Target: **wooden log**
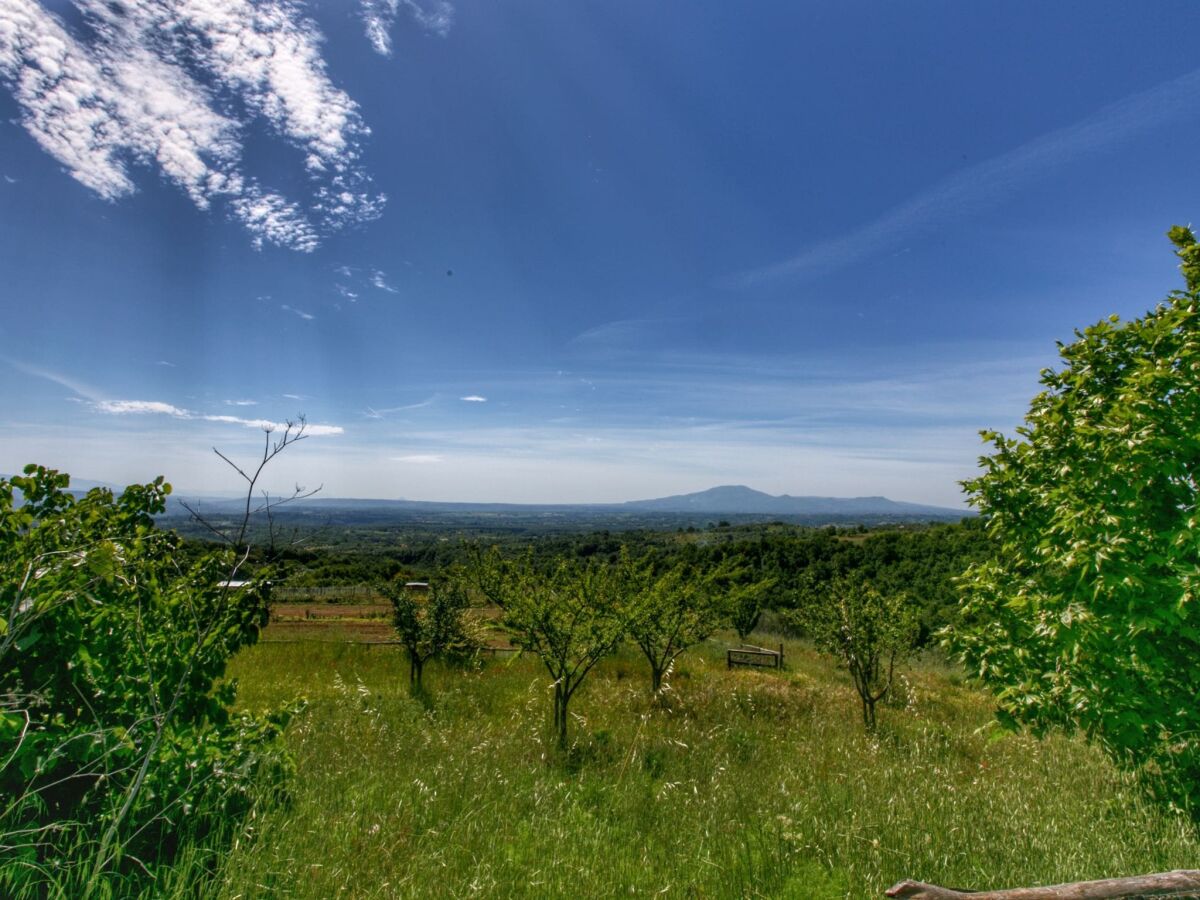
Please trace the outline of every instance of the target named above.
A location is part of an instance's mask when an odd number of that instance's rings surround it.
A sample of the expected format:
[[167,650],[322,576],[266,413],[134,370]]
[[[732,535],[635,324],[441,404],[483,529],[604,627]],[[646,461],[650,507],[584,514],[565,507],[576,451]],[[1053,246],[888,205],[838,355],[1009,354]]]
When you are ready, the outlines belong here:
[[902,900],[1118,900],[1134,898],[1200,898],[1200,870],[1177,870],[1169,872],[1129,877],[1070,883],[1051,886],[1020,888],[978,892],[946,888],[914,881],[902,881],[886,891],[886,897]]

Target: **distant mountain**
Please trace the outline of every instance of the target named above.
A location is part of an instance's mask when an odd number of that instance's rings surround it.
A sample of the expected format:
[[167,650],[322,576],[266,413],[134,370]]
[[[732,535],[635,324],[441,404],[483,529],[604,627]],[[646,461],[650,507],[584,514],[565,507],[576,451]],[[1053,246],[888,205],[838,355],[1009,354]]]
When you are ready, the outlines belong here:
[[784,495],[774,496],[740,485],[725,485],[694,493],[623,503],[620,507],[648,512],[752,515],[811,516],[886,518],[894,517],[944,519],[956,520],[970,514],[966,511],[891,500],[881,496],[846,498]]
[[[278,506],[276,515],[287,519],[350,525],[372,523],[377,525],[427,523],[440,527],[452,523],[467,526],[484,522],[552,522],[599,528],[664,527],[687,524],[703,524],[719,517],[735,524],[776,520],[808,525],[843,524],[875,524],[958,520],[975,514],[971,511],[896,501],[880,496],[847,498],[781,495],[773,496],[742,485],[725,485],[694,493],[620,503],[576,504],[539,504],[418,501],[414,500],[316,497]],[[244,510],[245,498],[187,497],[189,505],[206,517],[238,517]],[[169,498],[168,516],[188,515],[178,495]]]

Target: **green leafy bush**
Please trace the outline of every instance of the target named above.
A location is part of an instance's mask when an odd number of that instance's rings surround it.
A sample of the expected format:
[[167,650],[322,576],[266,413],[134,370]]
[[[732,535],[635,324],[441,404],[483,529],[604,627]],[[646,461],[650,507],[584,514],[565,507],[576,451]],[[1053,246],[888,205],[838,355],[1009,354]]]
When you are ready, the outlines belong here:
[[68,885],[68,893],[92,894],[107,877],[130,873],[152,874],[187,842],[201,841],[248,810],[254,784],[263,776],[277,785],[289,766],[274,744],[288,713],[259,718],[229,713],[236,685],[222,679],[229,656],[255,641],[267,615],[265,582],[256,579],[243,589],[226,586],[237,561],[231,552],[214,553],[184,563],[177,534],[156,529],[153,516],[163,511],[170,487],[162,481],[128,487],[119,497],[99,488],[79,498],[68,491],[68,475],[30,465],[23,476],[0,481],[0,850],[1,887],[10,894],[44,890],[46,884]]
[[1000,550],[995,560],[973,565],[962,580],[964,623],[947,636],[970,670],[995,690],[1002,723],[1043,731],[1055,726],[1082,732],[1105,748],[1114,759],[1149,776],[1148,782],[1177,805],[1200,811],[1200,569],[1200,250],[1189,229],[1171,229],[1188,285],[1141,317],[1124,323],[1113,316],[1086,329],[1060,351],[1065,366],[1041,373],[1044,391],[1035,398],[1016,439],[985,432],[994,449],[981,476],[965,483]]

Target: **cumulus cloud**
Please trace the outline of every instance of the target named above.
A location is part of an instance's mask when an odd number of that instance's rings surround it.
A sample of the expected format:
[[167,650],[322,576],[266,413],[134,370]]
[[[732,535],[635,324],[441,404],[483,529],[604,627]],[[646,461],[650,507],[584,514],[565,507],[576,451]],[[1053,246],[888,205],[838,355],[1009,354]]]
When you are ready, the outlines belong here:
[[460,400],[467,402],[482,403],[487,402],[487,398],[480,395],[468,395],[460,397]]
[[[321,35],[295,4],[281,0],[159,0],[153,3],[116,4],[103,0],[73,0],[86,26],[75,32],[33,0],[0,0],[0,80],[8,85],[21,111],[21,122],[30,135],[79,182],[103,198],[113,201],[134,192],[133,167],[156,169],[204,211],[218,201],[248,230],[256,246],[268,243],[305,252],[314,250],[324,234],[380,215],[384,198],[369,191],[369,178],[360,167],[361,143],[369,133],[353,100],[330,81],[320,51]],[[304,199],[291,199],[269,189],[243,168],[243,133],[258,122],[297,151],[311,187]]]
[[[100,412],[115,415],[144,415],[149,414],[166,415],[174,418],[244,426],[262,430],[281,431],[287,428],[288,423],[274,421],[266,419],[251,419],[238,416],[200,413],[159,401],[131,400],[101,400],[93,403],[93,408]],[[305,423],[304,434],[315,436],[330,436],[344,434],[344,428],[334,425]]]
[[389,57],[392,51],[390,30],[401,8],[408,13],[421,27],[444,38],[449,32],[453,23],[454,6],[445,0],[361,0],[361,10],[367,38],[376,52]]

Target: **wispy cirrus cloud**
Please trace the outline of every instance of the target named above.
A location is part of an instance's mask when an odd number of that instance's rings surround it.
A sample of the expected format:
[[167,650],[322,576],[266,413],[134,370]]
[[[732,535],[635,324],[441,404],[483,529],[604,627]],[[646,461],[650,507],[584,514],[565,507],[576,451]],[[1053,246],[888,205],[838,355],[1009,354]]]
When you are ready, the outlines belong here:
[[398,293],[397,289],[388,283],[386,275],[382,270],[376,269],[372,271],[371,284],[378,289],[391,293]]
[[184,409],[164,402],[154,401],[128,400],[101,400],[94,404],[95,409],[100,412],[118,415],[132,414],[136,415],[145,414],[159,414],[172,416],[178,418],[194,418],[193,414]]
[[453,26],[454,6],[446,0],[361,0],[361,11],[367,38],[376,52],[384,56],[390,56],[392,51],[390,30],[401,9],[408,13],[419,26],[439,36],[445,37]]
[[291,306],[287,304],[282,304],[280,307],[281,310],[291,313],[306,321],[311,321],[315,319],[315,315]]
[[444,457],[439,454],[407,454],[409,455],[394,456],[389,458],[393,461],[414,464],[436,464],[444,461]]
[[[262,419],[253,419],[229,415],[199,413],[161,401],[129,400],[103,400],[94,403],[93,407],[99,412],[114,415],[165,415],[173,418],[236,425],[264,430],[281,431],[287,427],[288,423]],[[331,436],[344,434],[344,428],[334,425],[305,423],[304,433],[313,436]]]
[[473,394],[460,397],[460,401],[475,403],[484,403],[488,402],[488,398],[481,395]]
[[369,406],[365,409],[364,414],[367,418],[380,420],[393,413],[412,410],[427,407],[435,402],[438,395],[434,394],[424,400],[413,403],[377,409]]
[[784,278],[812,277],[834,271],[865,258],[895,249],[901,242],[998,205],[1009,195],[1050,171],[1084,155],[1104,151],[1153,128],[1195,115],[1200,98],[1200,69],[1150,89],[1122,99],[1069,126],[1044,134],[1013,150],[964,169],[940,181],[862,227],[844,235],[816,243],[788,259],[744,273],[732,279],[732,286],[745,287]]
[[101,392],[93,386],[80,381],[68,375],[39,366],[29,364],[6,357],[0,356],[9,365],[26,374],[47,380],[66,388],[79,396],[95,402],[101,400]]
[[[155,169],[205,211],[218,201],[248,230],[255,245],[269,243],[304,252],[315,250],[325,233],[379,216],[385,197],[373,193],[359,162],[362,141],[369,132],[353,100],[330,81],[320,49],[321,35],[295,4],[280,0],[162,0],[152,3],[113,4],[102,0],[73,0],[86,26],[74,31],[33,0],[0,0],[0,81],[6,82],[21,110],[21,122],[30,135],[79,182],[106,200],[116,200],[135,191],[132,168]],[[256,121],[298,151],[312,189],[300,200],[273,191],[244,169],[243,134]]]

